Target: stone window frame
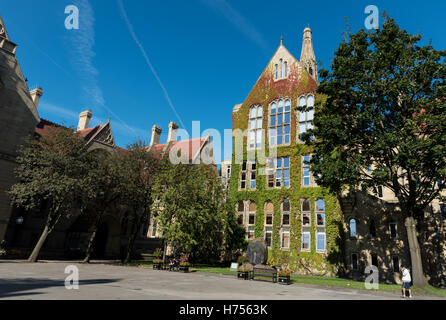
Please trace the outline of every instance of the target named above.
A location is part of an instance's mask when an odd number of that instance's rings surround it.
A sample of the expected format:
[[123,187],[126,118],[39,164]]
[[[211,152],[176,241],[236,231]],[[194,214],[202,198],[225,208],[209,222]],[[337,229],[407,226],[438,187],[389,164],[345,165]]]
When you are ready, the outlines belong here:
[[[273,232],[272,227],[268,227],[270,228],[266,228],[264,234],[265,234],[264,236],[265,244],[267,248],[271,249],[273,244]],[[267,239],[267,234],[268,234],[272,235],[270,237],[270,243],[268,246]]]
[[[319,228],[325,228],[326,226],[326,212],[325,208],[326,208],[325,204],[325,200],[320,198],[321,199],[316,199],[315,204],[315,226]],[[324,210],[318,210],[318,204],[317,206],[318,201],[323,201],[324,205]],[[320,225],[318,222],[318,214],[322,214],[323,216],[323,224]]]
[[274,71],[273,69],[274,78],[273,76],[274,82],[282,80],[288,78],[290,73],[288,69],[289,69],[289,65],[288,60],[281,58],[280,58],[278,62],[274,64]]
[[[303,114],[303,112],[299,111],[300,112],[296,112],[296,135],[297,143],[302,144],[306,143],[300,139],[300,134],[301,134],[308,131],[309,129],[313,129],[314,127],[313,121],[314,121],[314,107],[315,100],[316,98],[314,93],[307,93],[309,94],[300,95],[297,99],[297,106],[301,107],[312,108],[313,108],[312,110],[305,111],[305,120],[301,119],[301,114]],[[312,96],[314,100],[313,101],[313,105],[312,106],[308,106],[308,99],[311,95]],[[300,129],[302,124],[306,125],[305,126],[305,131],[301,132]],[[301,105],[301,99],[304,98],[305,100],[305,104]]]
[[[268,112],[268,117],[267,130],[268,140],[270,147],[276,147],[291,146],[291,128],[292,106],[292,99],[288,97],[282,97],[274,100],[269,103]],[[280,114],[282,115],[282,124],[280,125],[278,124],[279,120],[278,115],[279,102],[283,102],[283,110]],[[277,143],[278,131],[278,127],[282,128],[282,143],[280,144]],[[288,139],[288,143],[285,143],[285,128],[287,125],[289,128]],[[271,129],[275,129],[275,136],[274,134],[275,140],[273,145],[271,142],[272,137],[271,133]],[[271,125],[272,117],[275,116],[275,125],[273,126]],[[287,124],[285,121],[286,114],[289,114],[289,121]],[[272,105],[276,105],[275,106],[276,113],[272,114]],[[290,110],[286,111],[287,102],[289,102],[289,109]]]
[[[311,154],[305,154],[301,155],[301,187],[304,188],[312,188],[317,187],[313,174],[311,170],[311,165],[309,161],[305,161],[306,156],[307,158],[308,156],[311,162]],[[309,185],[305,185],[304,182],[306,177],[305,176],[305,169],[308,169],[309,175],[308,180],[309,178]]]
[[[257,150],[262,148],[262,142],[264,134],[263,133],[263,121],[264,109],[262,105],[260,104],[254,104],[249,108],[248,119],[248,127],[247,146],[247,150]],[[254,131],[254,145],[252,148],[250,139],[251,135],[251,131]],[[261,132],[260,141],[260,142],[256,140],[258,140],[258,136],[257,132],[259,131]],[[251,124],[254,119],[255,123],[255,127],[251,129]],[[255,115],[255,117],[252,117],[252,110],[254,109],[256,110]],[[261,109],[261,116],[259,116],[259,109]],[[258,127],[259,123],[259,118],[260,120],[260,127]]]
[[[300,202],[301,204],[301,224],[303,228],[309,228],[312,226],[311,211],[311,200],[308,198],[302,198]],[[308,202],[309,206],[309,210],[304,210],[304,208],[303,207],[305,202]],[[304,215],[307,215],[308,217],[308,224],[305,224],[304,226]]]
[[[245,214],[245,202],[243,200],[239,200],[236,205],[237,207],[236,211],[238,216],[237,223],[242,226],[246,225],[245,224],[244,222]],[[238,210],[240,209],[239,206],[241,202],[243,206],[243,210],[242,211]],[[240,216],[242,221],[240,224],[239,222]]]
[[[247,223],[248,229],[251,226],[255,225],[255,219],[256,215],[257,207],[256,203],[254,201],[250,201],[248,211],[248,219]],[[250,223],[250,219],[252,215],[254,218],[254,222],[252,223]],[[255,208],[255,210],[252,210],[251,205],[254,204]]]
[[[289,229],[287,227],[286,229],[282,229],[280,236],[280,241],[281,249],[284,250],[289,250],[290,248],[291,234]],[[284,234],[288,234],[288,246],[286,247],[283,246],[283,242],[284,238],[283,236]]]
[[[290,222],[291,214],[291,203],[289,199],[284,199],[281,204],[281,226],[288,227],[291,225],[291,220]],[[285,211],[283,207],[284,207],[284,203],[287,201],[288,201],[290,208],[289,206],[289,211]],[[288,223],[286,224],[284,224],[284,215],[288,215]]]
[[[279,189],[284,188],[288,189],[291,188],[291,156],[283,156],[282,157],[270,158],[267,159],[266,172],[266,189],[272,190],[273,189]],[[277,170],[281,170],[282,174],[281,175],[281,185],[277,186]],[[282,166],[279,169],[277,166],[278,159],[281,159]],[[273,176],[273,187],[269,186],[270,180],[270,176]],[[285,163],[284,159],[288,158],[288,167],[285,167]],[[285,171],[288,170],[288,178],[289,179],[285,180]],[[284,186],[286,180],[288,182],[288,186]],[[271,166],[272,163],[272,168]]]
[[[257,164],[255,160],[250,161],[246,160],[243,160],[242,165],[240,172],[239,182],[239,191],[255,191],[257,186]],[[252,178],[252,174],[255,174],[255,180],[254,178],[255,187],[251,189]],[[242,182],[246,183],[244,188],[242,188]],[[242,179],[243,175],[246,176],[244,180]],[[245,170],[243,170],[244,165],[245,166]]]
[[[316,252],[321,253],[323,253],[327,251],[327,240],[325,228],[318,230],[316,230]],[[318,237],[320,233],[324,235],[324,249],[318,249],[319,239]]]
[[[310,230],[306,231],[302,231],[301,234],[301,251],[306,252],[311,252],[311,234]],[[308,248],[304,249],[303,247],[304,241],[304,235],[308,235]]]

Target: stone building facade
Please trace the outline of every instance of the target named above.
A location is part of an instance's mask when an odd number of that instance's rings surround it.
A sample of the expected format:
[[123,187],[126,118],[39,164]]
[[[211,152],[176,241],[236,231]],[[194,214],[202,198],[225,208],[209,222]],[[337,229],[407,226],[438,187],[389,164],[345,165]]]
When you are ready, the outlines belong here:
[[[373,191],[356,191],[345,195],[340,199],[317,185],[307,162],[312,151],[299,140],[299,134],[312,127],[313,112],[311,108],[320,97],[315,92],[318,84],[316,59],[313,48],[311,29],[305,28],[300,61],[296,60],[281,42],[279,47],[244,102],[233,107],[233,133],[234,137],[229,196],[234,203],[239,214],[239,223],[245,227],[247,240],[263,237],[269,249],[268,262],[275,265],[286,264],[297,273],[323,275],[340,275],[364,280],[367,266],[374,265],[378,267],[380,282],[401,283],[399,270],[402,265],[410,267],[411,263],[406,226],[393,193],[382,186]],[[416,223],[425,274],[432,284],[439,284],[442,275],[446,275],[445,262],[446,253],[444,220],[446,216],[446,205],[436,200],[425,210],[425,217]],[[306,110],[298,108],[307,106]]]
[[34,90],[30,92],[16,56],[16,50],[17,46],[9,37],[2,19],[0,17],[0,137],[0,241],[4,239],[7,227],[10,221],[12,211],[6,191],[16,182],[14,174],[14,170],[16,166],[15,159],[19,146],[24,144],[26,138],[32,138],[36,126],[40,120],[36,110],[40,97],[43,93],[40,88]]
[[[233,110],[233,127],[234,143],[229,196],[236,205],[236,210],[239,215],[239,223],[245,226],[247,240],[263,237],[269,250],[268,262],[277,265],[287,264],[290,268],[298,272],[322,275],[335,275],[343,262],[343,257],[339,248],[342,228],[342,214],[336,198],[317,185],[308,164],[312,151],[300,140],[299,135],[312,127],[315,101],[322,98],[316,94],[317,83],[317,67],[312,41],[312,32],[310,28],[305,28],[303,35],[301,58],[299,62],[283,45],[283,38],[275,53],[244,102],[235,106]],[[236,136],[243,132],[243,141]],[[236,140],[242,141],[243,149],[239,148],[240,143]],[[297,107],[307,107],[304,111]]]

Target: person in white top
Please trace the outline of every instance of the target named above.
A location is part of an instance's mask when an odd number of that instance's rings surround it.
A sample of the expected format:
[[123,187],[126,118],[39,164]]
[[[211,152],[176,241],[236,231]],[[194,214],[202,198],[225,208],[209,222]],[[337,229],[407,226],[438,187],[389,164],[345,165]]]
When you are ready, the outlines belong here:
[[402,286],[403,293],[402,298],[405,298],[406,294],[406,288],[409,292],[410,298],[413,298],[411,288],[411,277],[409,269],[405,268],[403,265],[401,268],[402,276],[403,288]]

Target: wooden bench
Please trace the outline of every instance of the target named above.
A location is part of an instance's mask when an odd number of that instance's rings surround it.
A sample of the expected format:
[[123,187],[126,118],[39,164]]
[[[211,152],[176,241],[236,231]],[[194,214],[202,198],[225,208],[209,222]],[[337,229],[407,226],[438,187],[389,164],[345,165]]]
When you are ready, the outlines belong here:
[[277,270],[274,268],[268,269],[262,268],[258,268],[254,267],[253,270],[252,275],[252,279],[259,278],[257,277],[262,277],[271,278],[274,284],[275,283],[277,282]]

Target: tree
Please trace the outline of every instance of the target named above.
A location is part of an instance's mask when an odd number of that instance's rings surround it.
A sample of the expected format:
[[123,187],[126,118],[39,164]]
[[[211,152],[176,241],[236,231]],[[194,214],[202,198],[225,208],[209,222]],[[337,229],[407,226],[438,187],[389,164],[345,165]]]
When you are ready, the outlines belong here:
[[148,224],[151,212],[151,208],[153,203],[152,196],[152,190],[157,176],[162,168],[163,161],[147,151],[147,149],[143,142],[138,141],[128,146],[128,150],[120,155],[120,176],[121,204],[126,206],[129,210],[128,220],[131,225],[125,256],[122,263],[129,263],[131,259],[131,255],[133,251],[136,238],[141,226]]
[[94,242],[98,228],[102,221],[104,214],[108,211],[115,211],[118,205],[118,201],[121,197],[122,169],[120,158],[116,152],[110,153],[101,149],[91,150],[91,154],[92,161],[87,175],[84,180],[86,184],[85,185],[82,192],[83,202],[87,204],[90,213],[95,213],[89,216],[93,219],[93,227],[86,250],[86,254],[83,263],[89,263],[91,258]]
[[[318,184],[329,188],[340,195],[344,186],[371,188],[385,186],[394,192],[405,220],[415,285],[422,287],[426,282],[423,271],[420,250],[415,227],[415,223],[423,218],[423,209],[436,198],[441,198],[441,192],[445,189],[446,171],[446,89],[444,81],[446,73],[445,51],[437,51],[430,45],[419,47],[420,35],[411,35],[400,29],[393,19],[386,17],[381,29],[367,32],[361,30],[355,34],[349,33],[336,51],[330,70],[320,70],[321,83],[316,91],[320,94],[314,121],[315,128],[302,136],[315,152],[310,163]],[[367,169],[373,166],[372,174]]]
[[180,164],[176,165],[166,163],[166,168],[158,178],[154,187],[154,208],[157,224],[165,244],[165,254],[169,245],[175,254],[188,256],[192,262],[203,261],[209,262],[219,260],[223,249],[226,216],[223,203],[224,197],[224,191],[216,171],[212,166]]
[[48,134],[38,139],[34,139],[20,149],[16,161],[18,165],[15,172],[19,182],[12,186],[9,193],[11,204],[28,210],[39,207],[44,200],[49,201],[49,209],[44,229],[37,243],[28,260],[30,262],[36,262],[41,248],[62,217],[69,217],[76,208],[82,210],[84,206],[82,194],[90,164],[92,163],[91,154],[87,152],[84,140],[70,129],[59,127],[49,128]]

